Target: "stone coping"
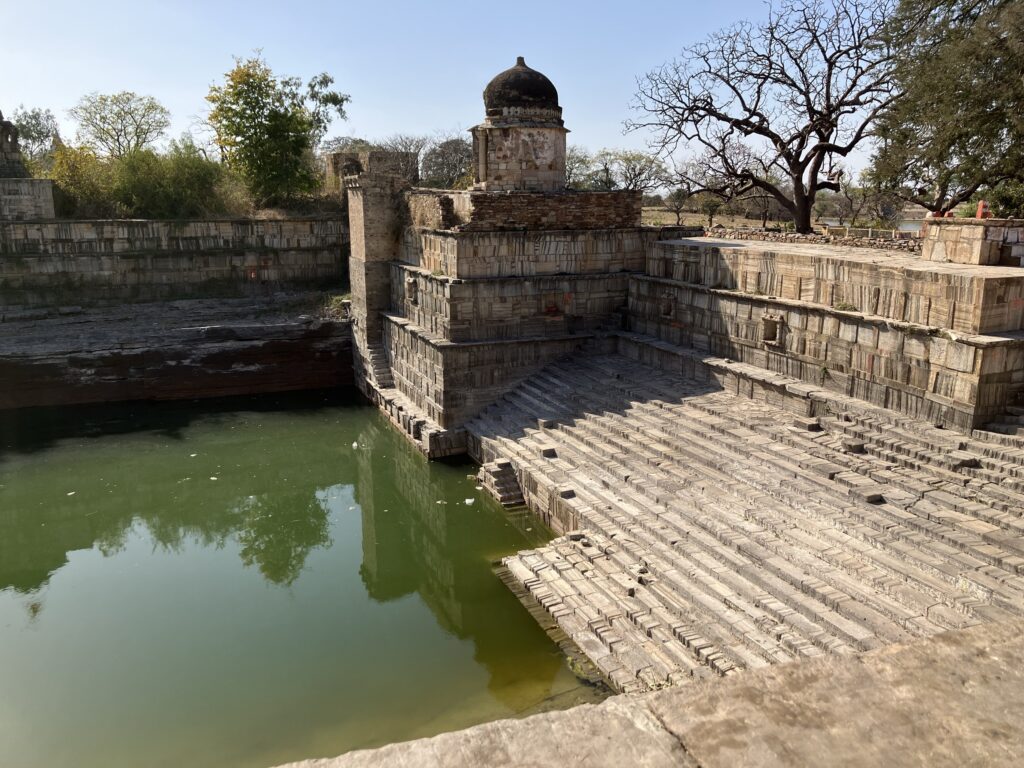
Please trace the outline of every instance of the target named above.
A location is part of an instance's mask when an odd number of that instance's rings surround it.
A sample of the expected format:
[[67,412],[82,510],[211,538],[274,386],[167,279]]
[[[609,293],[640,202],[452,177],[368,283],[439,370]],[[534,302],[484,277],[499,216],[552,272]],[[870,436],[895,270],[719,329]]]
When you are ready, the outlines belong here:
[[863,263],[920,272],[935,273],[946,273],[979,279],[1010,278],[1024,281],[1024,269],[1017,267],[1005,267],[929,261],[915,255],[907,255],[899,251],[864,247],[860,248],[838,245],[798,243],[776,243],[772,241],[752,240],[726,240],[707,237],[703,238],[688,238],[659,241],[658,245],[674,245],[699,248],[732,249],[746,248],[751,250],[772,253],[783,253],[857,263]]
[[906,645],[888,647],[863,654],[775,666],[641,696],[616,696],[606,702],[517,720],[502,720],[430,738],[351,752],[336,758],[291,763],[287,768],[438,768],[522,766],[561,768],[565,766],[629,766],[699,768],[817,768],[824,766],[946,768],[1018,766],[1024,747],[1024,620],[948,632]]

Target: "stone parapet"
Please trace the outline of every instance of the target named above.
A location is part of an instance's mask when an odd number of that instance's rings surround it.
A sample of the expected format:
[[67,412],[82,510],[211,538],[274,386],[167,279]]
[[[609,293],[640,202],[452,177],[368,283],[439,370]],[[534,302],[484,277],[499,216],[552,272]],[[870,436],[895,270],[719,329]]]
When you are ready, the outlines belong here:
[[701,232],[701,228],[671,227],[634,227],[621,229],[605,228],[581,231],[478,232],[423,231],[410,228],[405,231],[400,258],[403,262],[436,274],[454,278],[529,277],[544,275],[613,273],[627,271],[644,271],[647,251],[656,241],[692,236]]
[[414,227],[433,229],[448,229],[465,232],[501,230],[589,230],[639,227],[641,222],[641,193],[637,191],[585,192],[569,190],[542,192],[510,191],[499,193],[473,190],[461,191],[419,189],[408,193],[411,221]]
[[312,288],[339,285],[344,281],[348,226],[336,219],[300,218],[280,220],[199,220],[177,221],[126,220],[0,222],[0,307],[31,307],[129,301],[147,301],[217,295],[226,296],[256,295],[284,287]]
[[974,265],[996,265],[1021,266],[1024,262],[1024,219],[952,219],[926,219],[923,228],[923,245],[921,255],[923,259],[934,262],[945,262]]
[[1024,329],[1024,270],[1007,267],[980,267],[957,264],[937,264],[884,251],[811,245],[788,245],[778,248],[759,242],[722,241],[702,238],[657,244],[650,250],[646,271],[650,275],[698,285],[795,300],[861,312],[898,321],[915,323],[971,334],[1008,332]]

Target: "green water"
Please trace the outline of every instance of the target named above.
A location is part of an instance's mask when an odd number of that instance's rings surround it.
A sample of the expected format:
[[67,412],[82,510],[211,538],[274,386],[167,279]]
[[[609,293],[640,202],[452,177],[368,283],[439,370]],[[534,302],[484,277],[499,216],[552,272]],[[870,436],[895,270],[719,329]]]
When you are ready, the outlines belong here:
[[597,694],[576,681],[557,648],[492,572],[491,561],[517,549],[537,545],[549,535],[531,516],[510,516],[466,478],[473,466],[427,463],[371,408],[309,396],[200,405],[137,406],[48,413],[0,421],[0,767],[263,766],[432,734],[492,719],[593,700]]

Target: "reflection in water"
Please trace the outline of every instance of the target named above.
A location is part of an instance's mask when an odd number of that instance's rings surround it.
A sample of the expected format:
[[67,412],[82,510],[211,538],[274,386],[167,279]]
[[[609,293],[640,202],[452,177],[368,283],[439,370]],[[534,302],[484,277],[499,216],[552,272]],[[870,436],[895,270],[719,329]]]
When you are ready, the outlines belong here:
[[[476,527],[465,524],[465,518],[485,514],[477,508],[491,500],[474,493],[473,504],[467,506],[462,498],[450,501],[444,474],[439,473],[409,445],[401,444],[394,448],[403,471],[392,474],[380,471],[371,451],[360,451],[357,456],[358,480],[355,489],[363,520],[363,562],[360,572],[369,594],[376,600],[387,601],[417,591],[444,629],[458,638],[474,641],[476,661],[485,666],[490,674],[489,689],[516,713],[529,706],[535,691],[518,687],[521,647],[529,654],[530,642],[519,643],[515,634],[521,628],[493,622],[487,612],[478,609],[489,600],[501,598],[505,587],[496,579],[480,578],[488,559],[496,560],[508,552],[489,552],[483,557],[465,557],[478,550]],[[559,654],[555,653],[532,661],[533,680],[554,678],[565,663]],[[546,532],[534,517],[505,518],[503,525],[519,525],[524,541],[540,544]],[[359,441],[361,445],[375,445],[390,427],[380,420],[366,425]],[[525,633],[530,635],[535,628],[526,626]]]
[[557,650],[491,571],[491,562],[509,552],[538,544],[546,535],[530,517],[513,518],[476,490],[470,467],[425,462],[371,409],[304,398],[284,398],[283,405],[264,400],[231,401],[222,407],[140,406],[0,419],[0,680],[0,742],[14,765],[116,766],[146,763],[155,749],[172,765],[265,765],[424,735],[552,705],[563,706],[595,696],[576,682]]

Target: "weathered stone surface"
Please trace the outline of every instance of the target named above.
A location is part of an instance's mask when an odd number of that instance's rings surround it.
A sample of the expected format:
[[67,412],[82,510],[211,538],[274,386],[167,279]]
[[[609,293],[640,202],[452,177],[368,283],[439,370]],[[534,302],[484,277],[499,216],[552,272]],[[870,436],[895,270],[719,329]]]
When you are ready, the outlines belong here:
[[922,230],[923,242],[921,257],[927,261],[977,265],[991,265],[1004,264],[1021,267],[1024,250],[1018,246],[1024,239],[1024,220],[996,219],[926,219]]
[[529,767],[550,766],[594,766],[651,768],[692,766],[683,748],[644,707],[628,700],[613,699],[599,705],[587,705],[563,712],[556,712],[521,720],[504,720],[482,725],[466,731],[440,735],[429,739],[390,745],[379,750],[354,752],[339,758],[292,763],[288,768],[355,768],[365,766],[386,766],[390,768],[469,768],[509,766]]
[[305,290],[342,285],[346,271],[347,226],[339,219],[305,218],[274,220],[205,220],[171,221],[124,220],[22,222],[0,222],[0,309],[145,301],[218,296],[263,296],[275,290]]
[[818,768],[823,765],[889,768],[1008,768],[1019,764],[1024,744],[1024,622],[1011,622],[945,633],[929,639],[853,657],[827,659],[761,670],[723,680],[712,680],[645,696],[617,697],[604,703],[512,721],[500,721],[449,734],[326,759],[290,763],[289,768],[331,768],[516,766],[561,768],[565,766],[672,766],[686,768]]

